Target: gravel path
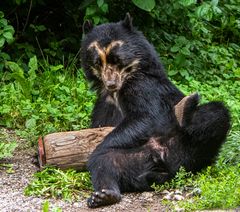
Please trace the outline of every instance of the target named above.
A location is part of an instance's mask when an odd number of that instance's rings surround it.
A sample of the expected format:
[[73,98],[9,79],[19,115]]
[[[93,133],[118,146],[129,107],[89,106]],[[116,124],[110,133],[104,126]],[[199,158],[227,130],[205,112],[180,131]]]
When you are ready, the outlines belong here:
[[[18,147],[14,153],[14,157],[5,161],[5,162],[13,165],[13,173],[7,173],[6,169],[0,167],[0,212],[10,212],[14,211],[18,212],[27,211],[42,211],[42,207],[46,200],[47,199],[30,196],[31,197],[24,196],[24,189],[32,179],[32,175],[39,169],[34,165],[32,163],[32,159],[35,152],[33,149],[20,148]],[[124,194],[121,202],[112,206],[95,209],[88,209],[86,203],[86,199],[83,199],[77,202],[70,203],[66,201],[53,199],[48,199],[50,207],[50,211],[55,211],[51,209],[61,208],[63,212],[68,212],[95,211],[93,212],[104,211],[108,212],[115,211],[132,211],[136,212],[145,211],[164,211],[167,209],[161,205],[161,201],[158,195],[155,195],[154,192],[144,192],[142,193],[136,193]],[[4,134],[4,139],[9,140],[16,140],[22,144],[25,142],[20,140],[22,139],[17,138],[13,131],[8,130],[4,129],[0,129],[1,136],[2,135]],[[2,136],[0,137],[2,140]]]

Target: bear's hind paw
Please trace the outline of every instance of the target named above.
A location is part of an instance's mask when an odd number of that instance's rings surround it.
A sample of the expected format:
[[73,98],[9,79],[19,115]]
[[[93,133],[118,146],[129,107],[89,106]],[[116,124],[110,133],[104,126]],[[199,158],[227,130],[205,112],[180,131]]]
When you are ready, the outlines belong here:
[[102,191],[97,191],[93,193],[92,193],[91,197],[87,200],[87,204],[89,208],[94,208],[106,205],[109,205],[114,204],[120,201],[121,200],[121,196],[120,193],[113,190],[105,189],[100,190]]

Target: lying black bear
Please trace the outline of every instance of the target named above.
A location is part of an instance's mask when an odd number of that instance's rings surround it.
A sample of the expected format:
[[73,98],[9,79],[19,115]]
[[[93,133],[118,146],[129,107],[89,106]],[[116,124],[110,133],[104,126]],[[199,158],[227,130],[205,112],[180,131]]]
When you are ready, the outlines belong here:
[[92,116],[92,127],[117,126],[93,152],[88,161],[88,168],[92,176],[92,181],[95,191],[88,200],[88,206],[93,208],[118,202],[121,198],[121,192],[132,191],[142,191],[151,190],[152,182],[162,183],[174,177],[180,166],[184,166],[186,170],[195,172],[211,164],[218,152],[221,145],[225,140],[230,126],[230,119],[228,111],[221,102],[212,102],[199,106],[199,96],[194,94],[187,98],[169,81],[159,60],[157,53],[141,33],[133,28],[131,18],[128,13],[124,20],[117,23],[104,24],[93,28],[88,21],[85,25],[85,31],[88,31],[82,43],[81,61],[87,77],[92,83],[97,92],[98,98]]

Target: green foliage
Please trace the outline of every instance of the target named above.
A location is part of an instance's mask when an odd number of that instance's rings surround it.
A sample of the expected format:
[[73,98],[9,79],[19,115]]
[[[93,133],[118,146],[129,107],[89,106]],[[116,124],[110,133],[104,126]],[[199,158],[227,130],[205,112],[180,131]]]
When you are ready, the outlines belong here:
[[49,197],[62,198],[66,200],[77,200],[80,196],[84,196],[87,192],[91,190],[91,186],[89,173],[85,172],[80,173],[75,170],[71,170],[63,171],[59,169],[49,167],[40,172],[34,173],[34,178],[30,185],[25,188],[25,195],[31,195]]
[[9,25],[8,20],[4,18],[4,14],[1,10],[0,12],[0,71],[2,71],[4,66],[4,61],[11,58],[10,57],[9,54],[5,53],[3,50],[4,45],[7,43],[7,44],[11,44],[14,40],[14,38],[13,36],[15,31],[13,27],[14,26]]
[[54,212],[62,212],[62,209],[57,207],[55,207],[51,209],[50,210],[50,205],[49,201],[45,201],[43,204],[42,208],[42,212],[51,212],[49,211]]
[[9,43],[13,42],[14,38],[13,37],[14,31],[15,33],[13,26],[9,25],[7,19],[4,18],[4,14],[1,10],[0,12],[0,49],[4,46],[5,42]]
[[17,145],[15,142],[8,143],[0,141],[0,160],[1,160],[5,158],[12,157],[12,154],[15,149]]
[[[233,81],[239,78],[239,60],[240,55],[237,53],[240,49],[239,43],[240,39],[239,26],[239,21],[240,13],[236,6],[239,5],[238,1],[233,0],[227,4],[223,1],[205,1],[199,4],[194,1],[189,0],[187,1],[184,0],[174,1],[165,0],[160,2],[150,13],[155,20],[154,25],[156,26],[154,31],[149,30],[148,34],[152,40],[157,46],[163,61],[167,68],[169,75],[174,77],[179,80],[183,78],[188,79],[190,75],[200,80],[209,79],[210,74],[217,76],[217,75]],[[164,23],[164,28],[157,27],[159,23]]]
[[1,130],[0,131],[0,166],[1,164],[1,160],[3,160],[3,159],[12,157],[14,151],[17,146],[17,145],[16,141],[12,139],[8,139],[5,132]]
[[0,93],[1,100],[0,111],[0,124],[13,128],[17,128],[24,131],[20,133],[32,141],[40,134],[65,130],[75,130],[87,127],[89,122],[89,116],[92,109],[95,97],[94,94],[90,92],[88,86],[85,81],[81,70],[77,70],[77,74],[68,75],[68,69],[64,69],[62,65],[53,66],[51,65],[46,66],[41,64],[39,69],[37,59],[34,55],[29,61],[28,66],[25,70],[15,62],[6,62],[9,71],[3,75],[3,82]]
[[182,167],[181,167],[174,178],[169,182],[165,182],[165,183],[161,185],[153,184],[152,187],[156,192],[160,192],[166,189],[179,189],[183,190],[185,188],[183,187],[193,186],[193,174],[190,172],[186,172],[186,170]]
[[141,9],[145,10],[150,12],[155,6],[155,0],[147,0],[149,1],[141,0],[132,0],[132,1],[135,5]]
[[105,16],[109,11],[108,7],[108,3],[105,2],[107,1],[102,0],[98,0],[94,2],[86,7],[85,17],[85,20],[93,20],[93,23],[96,25],[102,23],[104,23],[108,21],[105,17]]
[[179,207],[184,207],[186,211],[201,210],[212,208],[219,209],[217,208],[227,209],[231,209],[237,208],[240,204],[240,198],[239,200],[240,192],[240,180],[239,182],[240,175],[239,171],[240,165],[239,163],[237,166],[226,166],[223,168],[219,169],[216,167],[209,167],[203,172],[197,175],[195,183],[201,190],[201,195],[196,197],[192,199],[188,199],[184,201],[179,203]]
[[182,167],[179,171],[174,179],[169,182],[165,182],[163,185],[159,185],[153,184],[154,191],[160,192],[166,189],[179,189],[187,192],[191,192],[195,195],[191,198],[186,198],[183,200],[176,203],[169,201],[165,201],[165,205],[166,204],[174,208],[184,208],[185,211],[201,210],[208,209],[216,209],[220,208],[225,209],[237,208],[240,203],[239,194],[240,196],[240,184],[239,180],[240,176],[239,167],[240,169],[240,164],[234,166],[221,166],[223,167],[215,166],[209,167],[205,170],[193,176],[190,172],[186,172]]

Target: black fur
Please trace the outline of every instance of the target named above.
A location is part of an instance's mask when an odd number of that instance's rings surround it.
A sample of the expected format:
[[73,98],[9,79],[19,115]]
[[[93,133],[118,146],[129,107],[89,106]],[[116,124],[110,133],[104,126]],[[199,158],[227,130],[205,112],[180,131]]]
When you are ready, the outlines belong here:
[[[133,191],[143,191],[150,190],[153,182],[162,183],[174,177],[180,166],[184,166],[186,170],[196,172],[212,163],[221,145],[225,141],[230,125],[230,119],[228,111],[221,102],[212,102],[199,106],[199,95],[193,95],[185,105],[181,125],[175,116],[174,107],[185,95],[177,89],[167,77],[157,55],[153,47],[142,34],[133,28],[131,16],[127,15],[123,22],[105,24],[95,27],[88,33],[82,43],[81,60],[86,76],[98,93],[98,98],[92,115],[92,127],[109,126],[117,126],[97,147],[90,157],[87,165],[92,176],[92,180],[95,191],[88,201],[88,207],[96,207],[115,203],[121,200],[120,192]],[[125,80],[119,90],[113,93],[105,88],[102,79],[94,74],[91,67],[98,69],[97,61],[98,57],[97,52],[89,49],[89,45],[95,40],[103,47],[116,40],[124,41],[122,46],[114,47],[106,62],[115,64],[120,69],[127,66],[134,60],[139,59],[136,71],[130,73],[130,77]],[[115,103],[107,100],[115,95]]]

